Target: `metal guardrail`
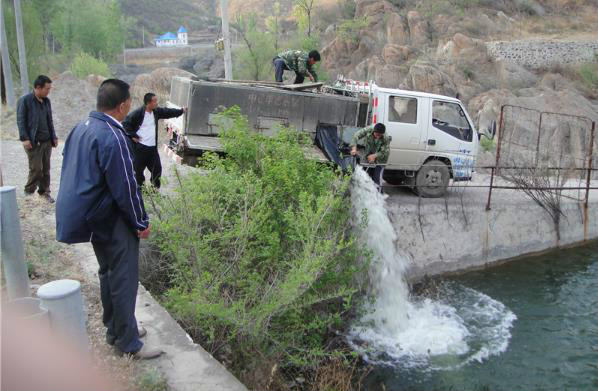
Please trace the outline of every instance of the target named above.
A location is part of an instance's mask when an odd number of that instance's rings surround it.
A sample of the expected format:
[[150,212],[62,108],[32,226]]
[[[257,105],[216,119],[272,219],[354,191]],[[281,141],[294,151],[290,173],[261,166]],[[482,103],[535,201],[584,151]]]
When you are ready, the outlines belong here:
[[[535,190],[585,190],[584,207],[587,213],[589,198],[589,191],[597,188],[591,186],[591,182],[592,172],[597,170],[593,166],[594,155],[593,146],[596,140],[595,135],[596,123],[590,118],[585,116],[537,110],[515,105],[506,104],[501,106],[496,155],[496,162],[494,166],[486,167],[491,170],[491,175],[486,210],[491,210],[492,189],[518,188],[514,187],[498,186],[494,184],[494,179],[501,170],[551,170],[582,171],[586,171],[585,186],[575,187],[551,186],[553,187],[539,187]],[[539,165],[540,161],[540,149],[543,125],[543,119],[548,115],[560,117],[564,119],[574,119],[586,123],[589,131],[589,137],[585,157],[580,157],[574,159],[578,160],[585,161],[586,167],[543,167]],[[527,145],[522,145],[515,143],[505,142],[505,135],[506,109],[515,109],[538,115],[538,133],[536,141],[535,155],[535,166],[528,167],[506,166],[501,166],[501,151],[505,148],[510,144],[527,147]],[[506,143],[507,146],[502,145]]]

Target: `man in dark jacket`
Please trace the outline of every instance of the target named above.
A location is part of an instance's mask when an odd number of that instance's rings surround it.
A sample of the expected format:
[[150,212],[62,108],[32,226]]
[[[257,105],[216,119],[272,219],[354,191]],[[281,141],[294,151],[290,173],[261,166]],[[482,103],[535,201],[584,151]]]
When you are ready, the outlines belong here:
[[145,180],[144,171],[147,167],[151,173],[151,182],[156,188],[160,188],[160,180],[162,169],[160,158],[157,146],[158,136],[158,120],[177,117],[186,112],[186,108],[180,109],[171,109],[158,107],[158,99],[156,95],[152,93],[147,93],[144,97],[144,105],[131,112],[126,118],[123,124],[125,130],[134,142],[135,160],[135,171],[138,184],[142,186]]
[[53,204],[54,200],[50,195],[50,164],[52,148],[58,146],[58,141],[53,124],[51,105],[48,96],[53,82],[46,75],[39,75],[34,82],[34,91],[19,98],[17,105],[17,124],[19,132],[19,138],[28,156],[29,170],[28,179],[24,189],[26,195],[34,194],[36,189],[40,195]]
[[56,236],[58,241],[66,243],[91,242],[99,264],[99,273],[102,306],[104,310],[103,321],[107,329],[106,339],[109,344],[114,345],[123,353],[131,354],[134,358],[143,359],[154,358],[162,353],[158,350],[151,350],[144,346],[139,337],[145,334],[145,329],[138,329],[134,312],[138,286],[139,239],[149,237],[150,227],[140,190],[135,178],[131,150],[131,142],[120,123],[129,111],[131,103],[128,84],[120,80],[107,79],[98,88],[97,111],[92,111],[87,119],[77,125],[68,136],[65,143],[60,185],[56,209]]

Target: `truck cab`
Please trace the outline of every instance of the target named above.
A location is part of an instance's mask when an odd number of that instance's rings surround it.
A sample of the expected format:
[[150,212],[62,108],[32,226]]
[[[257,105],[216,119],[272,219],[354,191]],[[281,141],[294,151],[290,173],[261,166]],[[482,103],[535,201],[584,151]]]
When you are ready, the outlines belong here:
[[444,194],[451,178],[455,181],[471,180],[479,138],[478,134],[466,110],[458,99],[450,97],[419,92],[373,87],[372,94],[371,123],[385,123],[387,134],[392,137],[390,155],[384,173],[384,179],[387,183],[413,187],[416,192],[425,197],[438,197]]

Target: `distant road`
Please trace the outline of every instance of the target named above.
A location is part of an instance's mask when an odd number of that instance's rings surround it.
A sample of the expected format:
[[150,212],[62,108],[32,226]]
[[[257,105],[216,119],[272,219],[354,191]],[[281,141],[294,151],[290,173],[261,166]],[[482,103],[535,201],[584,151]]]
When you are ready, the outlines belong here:
[[[183,51],[187,50],[201,49],[214,48],[214,42],[208,43],[202,43],[182,46],[164,47],[156,47],[134,48],[129,48],[125,49],[125,54],[134,53],[156,52]],[[232,46],[234,48],[243,46],[238,43],[233,43]]]

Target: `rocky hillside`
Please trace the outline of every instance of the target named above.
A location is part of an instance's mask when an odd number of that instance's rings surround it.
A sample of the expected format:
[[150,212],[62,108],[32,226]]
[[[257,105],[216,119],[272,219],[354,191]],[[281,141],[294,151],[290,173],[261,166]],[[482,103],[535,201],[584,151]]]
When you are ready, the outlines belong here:
[[[333,80],[339,73],[357,80],[374,80],[381,86],[423,91],[453,96],[457,95],[467,104],[476,124],[483,129],[498,116],[502,104],[518,105],[542,111],[561,112],[598,119],[598,4],[594,1],[547,0],[543,1],[526,0],[504,1],[466,0],[411,1],[407,0],[356,0],[353,19],[340,22],[327,29],[334,30],[322,52],[324,65]],[[580,155],[588,143],[578,140],[587,136],[581,131],[572,136],[568,133],[557,137],[555,145],[572,144],[562,148]],[[512,113],[513,120],[527,137],[535,131],[537,120],[523,117],[523,113]],[[551,128],[562,128],[562,124],[554,123]],[[487,163],[491,162],[492,156],[489,152],[486,157]]]

